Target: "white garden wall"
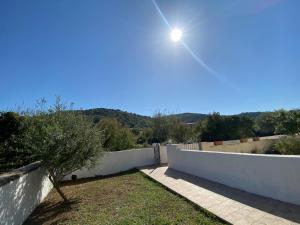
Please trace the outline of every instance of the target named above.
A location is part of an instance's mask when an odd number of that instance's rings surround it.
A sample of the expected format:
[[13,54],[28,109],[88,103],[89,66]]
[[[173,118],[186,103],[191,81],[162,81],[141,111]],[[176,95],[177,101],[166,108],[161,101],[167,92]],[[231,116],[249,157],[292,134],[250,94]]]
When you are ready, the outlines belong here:
[[166,164],[168,162],[167,155],[167,150],[166,146],[162,145],[160,145],[160,163],[162,164]]
[[176,148],[176,145],[169,145],[167,151],[169,168],[204,178],[252,193],[291,203],[300,205],[300,156],[292,156],[253,154],[232,153],[186,150],[181,150]]
[[33,164],[27,166],[19,169],[8,175],[0,177],[1,184],[0,189],[0,225],[21,225],[31,213],[40,203],[48,194],[52,188],[52,185],[45,172],[43,169],[36,165],[33,169],[31,168]]
[[132,169],[137,167],[151,165],[155,164],[154,156],[154,152],[153,148],[142,148],[144,149],[123,150],[125,151],[108,152],[101,158],[97,161],[95,167],[90,169],[84,168],[80,170],[76,171],[69,175],[64,178],[64,180],[70,180],[72,175],[77,175],[77,178],[82,178],[100,176],[115,174],[124,171]]

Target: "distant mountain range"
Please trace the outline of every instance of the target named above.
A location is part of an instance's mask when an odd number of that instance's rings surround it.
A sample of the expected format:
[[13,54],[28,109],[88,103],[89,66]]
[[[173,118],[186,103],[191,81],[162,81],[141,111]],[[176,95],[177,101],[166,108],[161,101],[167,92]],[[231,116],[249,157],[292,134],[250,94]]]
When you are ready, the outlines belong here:
[[[107,117],[113,117],[118,119],[122,124],[126,125],[131,128],[141,128],[148,127],[152,119],[152,117],[146,116],[141,115],[124,111],[117,109],[97,108],[92,109],[82,110],[77,110],[87,116],[92,120],[96,122],[100,121],[102,118]],[[169,117],[173,117],[178,118],[181,122],[186,123],[194,123],[200,120],[205,118],[209,114],[193,113],[181,113],[179,114],[172,114],[167,116]],[[247,112],[238,114],[237,115],[243,116],[247,116],[253,118],[255,118],[265,112]]]

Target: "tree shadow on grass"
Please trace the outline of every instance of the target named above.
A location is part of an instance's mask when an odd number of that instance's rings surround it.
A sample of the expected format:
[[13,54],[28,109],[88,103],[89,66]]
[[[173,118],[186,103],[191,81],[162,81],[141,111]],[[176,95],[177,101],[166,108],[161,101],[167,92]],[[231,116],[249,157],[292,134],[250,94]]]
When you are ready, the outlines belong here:
[[104,179],[109,178],[118,177],[126,175],[129,175],[140,172],[138,171],[140,170],[134,169],[131,170],[114,174],[110,175],[100,175],[92,177],[82,178],[75,180],[70,180],[64,181],[60,184],[63,186],[70,186],[82,184],[90,182]]
[[[73,197],[69,199],[70,203],[69,204],[65,204],[60,200],[58,196],[49,199],[40,204],[24,223],[26,225],[49,224],[56,224],[61,223],[68,220],[72,213],[71,210],[77,210],[78,205],[82,199]],[[72,181],[66,181],[62,182],[61,187],[68,186],[73,186],[108,178],[118,177],[137,173],[138,172],[137,168],[129,171],[123,172],[117,174],[105,176],[98,176],[87,178],[80,179]]]
[[35,210],[28,218],[25,222],[24,225],[31,225],[50,224],[57,224],[58,222],[62,222],[67,220],[67,218],[62,214],[65,214],[75,209],[76,209],[76,207],[80,201],[78,198],[71,198],[73,199],[69,199],[69,203],[66,203],[54,201],[47,201],[40,204]]

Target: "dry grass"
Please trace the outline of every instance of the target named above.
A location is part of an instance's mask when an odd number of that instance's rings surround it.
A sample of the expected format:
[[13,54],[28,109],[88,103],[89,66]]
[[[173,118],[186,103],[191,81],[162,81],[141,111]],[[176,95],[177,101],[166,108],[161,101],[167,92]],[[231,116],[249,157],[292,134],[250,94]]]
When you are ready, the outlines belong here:
[[73,203],[69,206],[62,204],[61,200],[57,193],[53,190],[46,199],[34,212],[28,219],[25,224],[123,224],[190,224],[223,224],[225,223],[209,213],[204,211],[195,205],[176,195],[168,191],[157,183],[149,179],[139,172],[135,171],[131,171],[120,175],[102,179],[89,179],[66,183],[62,189]]

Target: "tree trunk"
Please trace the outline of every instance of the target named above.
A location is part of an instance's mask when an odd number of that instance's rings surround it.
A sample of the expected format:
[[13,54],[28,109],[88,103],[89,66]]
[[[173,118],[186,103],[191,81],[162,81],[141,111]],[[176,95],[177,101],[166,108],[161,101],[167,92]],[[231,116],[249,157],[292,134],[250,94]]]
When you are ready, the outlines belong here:
[[57,191],[61,197],[63,199],[64,203],[69,203],[69,202],[67,198],[63,192],[61,190],[59,186],[60,185],[57,185],[53,187],[57,190]]
[[63,192],[61,190],[59,184],[54,177],[50,175],[49,178],[53,185],[56,190],[61,197],[63,199],[64,203],[69,203],[68,199],[67,198]]

